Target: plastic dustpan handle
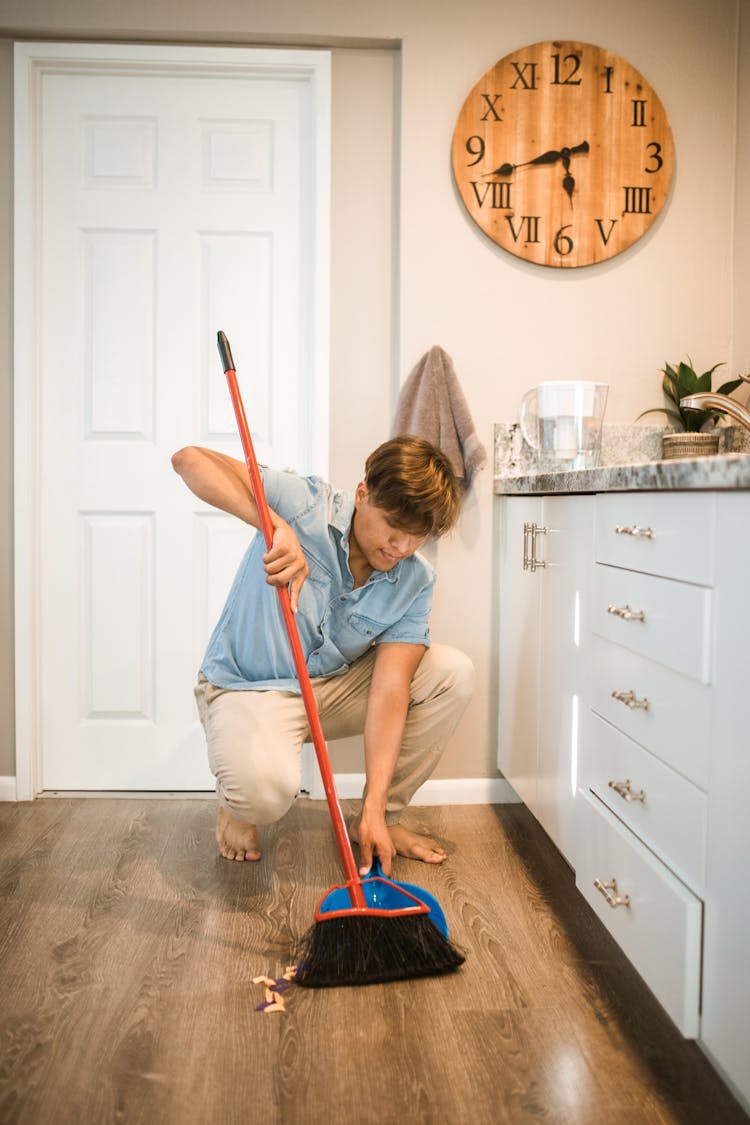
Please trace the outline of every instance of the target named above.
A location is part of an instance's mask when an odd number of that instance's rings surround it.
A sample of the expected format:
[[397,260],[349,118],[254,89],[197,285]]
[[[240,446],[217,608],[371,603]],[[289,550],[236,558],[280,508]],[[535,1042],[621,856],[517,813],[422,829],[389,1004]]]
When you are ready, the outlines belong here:
[[[363,908],[366,904],[343,814],[335,788],[333,773],[313,691],[287,587],[277,587],[277,592],[305,708],[339,852],[346,876],[348,892],[354,906]],[[218,332],[218,346],[228,385],[256,504],[259,512],[262,533],[268,549],[272,546],[274,532],[269,509],[237,381],[231,350],[226,335]]]

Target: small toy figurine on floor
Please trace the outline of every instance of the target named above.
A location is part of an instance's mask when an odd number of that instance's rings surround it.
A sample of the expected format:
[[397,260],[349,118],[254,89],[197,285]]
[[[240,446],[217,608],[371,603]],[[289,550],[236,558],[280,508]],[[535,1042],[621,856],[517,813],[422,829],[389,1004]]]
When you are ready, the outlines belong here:
[[268,1013],[273,1012],[286,1012],[284,994],[293,981],[297,971],[296,966],[287,966],[283,975],[279,978],[273,979],[263,976],[253,978],[253,984],[263,984],[265,988],[265,999],[261,1004],[257,1005],[255,1010]]

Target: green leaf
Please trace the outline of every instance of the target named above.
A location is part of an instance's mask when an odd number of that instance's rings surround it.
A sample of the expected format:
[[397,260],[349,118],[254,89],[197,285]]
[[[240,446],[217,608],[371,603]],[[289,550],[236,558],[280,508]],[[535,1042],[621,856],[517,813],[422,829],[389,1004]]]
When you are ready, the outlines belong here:
[[670,408],[652,408],[642,412],[637,416],[636,421],[648,414],[655,413],[662,413],[667,415],[680,425],[681,428],[684,428],[684,418],[679,412]]
[[728,395],[733,391],[743,384],[744,380],[739,379],[735,379],[727,382],[718,389],[717,393]]
[[663,393],[677,405],[679,405],[680,395],[679,389],[676,377],[674,373],[665,371],[664,377],[662,383],[662,387]]
[[711,390],[711,381],[712,371],[707,371],[697,378],[695,384],[695,392],[707,392]]
[[667,362],[662,370],[664,375],[665,380],[672,381],[676,387],[678,378],[678,372]]
[[677,382],[684,395],[685,394],[693,393],[696,389],[698,378],[693,368],[682,362],[679,365],[678,377]]

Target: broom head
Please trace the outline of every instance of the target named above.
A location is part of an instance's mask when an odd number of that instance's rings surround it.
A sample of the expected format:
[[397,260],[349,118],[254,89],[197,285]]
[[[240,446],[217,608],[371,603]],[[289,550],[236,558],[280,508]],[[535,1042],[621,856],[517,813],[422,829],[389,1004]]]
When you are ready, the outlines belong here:
[[303,938],[295,956],[298,966],[294,982],[307,987],[327,987],[370,984],[443,974],[454,971],[464,962],[464,956],[450,943],[444,915],[436,899],[426,891],[410,884],[401,884],[382,876],[375,860],[372,868],[377,874],[360,882],[367,906],[352,906],[348,885],[333,887],[318,904],[315,923]]

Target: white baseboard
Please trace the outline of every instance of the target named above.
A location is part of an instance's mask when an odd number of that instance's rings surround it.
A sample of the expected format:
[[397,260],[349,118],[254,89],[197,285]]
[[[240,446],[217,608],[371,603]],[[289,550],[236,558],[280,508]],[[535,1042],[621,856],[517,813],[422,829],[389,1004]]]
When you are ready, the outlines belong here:
[[[520,799],[505,778],[460,778],[456,779],[430,779],[418,790],[411,802],[411,806],[519,803]],[[361,797],[365,779],[364,773],[335,774],[336,791],[340,799],[355,799]],[[321,777],[315,766],[308,796],[317,800],[326,799]]]
[[[430,779],[417,792],[411,802],[413,806],[488,804],[518,803],[520,799],[505,778],[460,778],[456,779]],[[169,797],[181,799],[194,798],[209,799],[213,793],[171,792],[138,793],[132,792],[75,792],[67,791],[59,795],[67,797],[146,797],[162,799]],[[336,791],[340,799],[355,799],[361,796],[365,779],[364,773],[335,774]],[[0,776],[0,802],[15,802],[17,798],[16,778],[12,776]],[[325,800],[325,793],[319,772],[316,764],[306,787],[310,797],[317,800]],[[39,796],[58,795],[45,793]]]
[[15,802],[17,798],[16,776],[0,776],[0,802]]

